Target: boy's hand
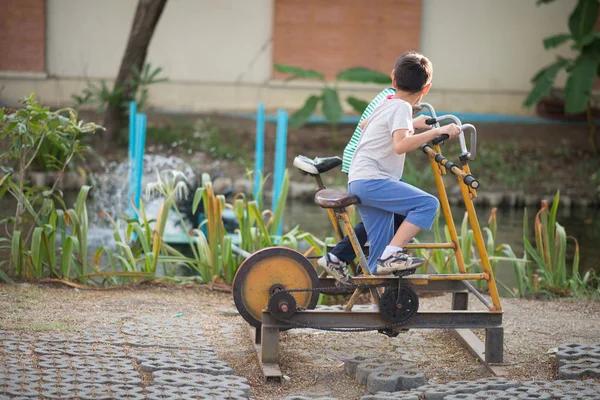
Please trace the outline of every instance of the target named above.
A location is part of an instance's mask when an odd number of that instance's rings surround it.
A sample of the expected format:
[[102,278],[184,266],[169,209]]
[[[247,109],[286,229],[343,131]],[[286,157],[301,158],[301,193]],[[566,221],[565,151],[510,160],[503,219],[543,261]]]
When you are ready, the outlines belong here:
[[425,115],[421,115],[413,119],[413,127],[416,129],[425,129],[427,130],[432,128],[428,125],[424,122],[431,117]]
[[440,134],[447,134],[449,137],[449,139],[456,139],[459,135],[461,131],[461,128],[457,125],[453,123],[451,123],[451,124],[440,127]]

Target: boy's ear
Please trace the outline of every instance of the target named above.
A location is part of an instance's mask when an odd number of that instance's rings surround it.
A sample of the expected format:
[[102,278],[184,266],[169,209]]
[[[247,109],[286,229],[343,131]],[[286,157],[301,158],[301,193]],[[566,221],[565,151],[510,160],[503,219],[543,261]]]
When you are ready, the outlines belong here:
[[392,83],[392,87],[396,88],[396,84],[394,76],[395,69],[394,71],[393,69],[390,75]]
[[425,85],[421,92],[421,93],[423,96],[428,94],[429,91],[431,87],[431,83],[427,83],[429,84]]

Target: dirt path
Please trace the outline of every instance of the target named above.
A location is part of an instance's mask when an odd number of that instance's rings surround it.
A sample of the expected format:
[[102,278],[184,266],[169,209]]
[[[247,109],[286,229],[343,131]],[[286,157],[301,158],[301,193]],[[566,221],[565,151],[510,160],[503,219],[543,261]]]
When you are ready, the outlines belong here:
[[[358,355],[377,355],[388,358],[402,358],[416,362],[427,378],[439,383],[455,380],[472,380],[489,376],[488,372],[463,349],[448,331],[411,331],[396,338],[388,338],[376,333],[348,334],[330,333],[308,330],[295,330],[282,334],[281,369],[288,378],[282,384],[264,383],[245,323],[236,313],[230,294],[209,291],[207,287],[182,288],[149,286],[140,288],[99,291],[87,291],[25,284],[10,286],[0,284],[0,330],[48,331],[80,330],[84,328],[107,326],[122,318],[151,316],[156,319],[168,319],[178,314],[189,322],[196,322],[205,333],[206,340],[213,345],[218,355],[229,363],[236,374],[247,378],[252,388],[252,397],[258,399],[279,399],[292,394],[317,395],[335,397],[339,399],[355,399],[364,394],[364,389],[343,373],[343,358]],[[549,380],[557,378],[554,363],[546,351],[563,343],[600,343],[600,303],[560,300],[550,302],[506,299],[503,304],[505,308],[505,357],[509,378],[522,380],[539,379]],[[422,309],[433,310],[444,309],[450,302],[449,296],[422,299]]]

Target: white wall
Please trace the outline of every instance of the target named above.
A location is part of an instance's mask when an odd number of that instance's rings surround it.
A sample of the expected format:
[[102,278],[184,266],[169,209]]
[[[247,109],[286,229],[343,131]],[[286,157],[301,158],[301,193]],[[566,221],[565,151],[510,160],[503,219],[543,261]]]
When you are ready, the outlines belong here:
[[[148,60],[153,66],[161,66],[164,70],[164,75],[177,82],[199,82],[230,83],[238,81],[249,82],[264,82],[271,74],[270,38],[272,34],[273,4],[271,0],[171,0],[167,4],[158,24],[149,49]],[[53,76],[70,77],[110,78],[117,74],[131,26],[137,0],[48,0],[47,8],[48,32],[48,73]]]
[[[297,82],[285,84],[271,81],[271,45],[274,0],[169,0],[150,45],[148,62],[163,69],[170,82],[152,86],[150,103],[154,108],[182,112],[231,111],[251,111],[262,100],[268,108],[284,107],[292,110],[298,108],[307,96],[315,92],[318,84]],[[536,0],[423,0],[421,51],[432,60],[434,67],[433,89],[426,100],[441,110],[464,112],[531,114],[533,110],[520,107],[530,87],[530,79],[538,69],[552,62],[556,53],[569,54],[568,44],[556,51],[544,51],[542,38],[567,31],[567,19],[577,0],[558,0],[549,5],[535,6]],[[84,89],[87,80],[110,79],[116,75],[125,47],[137,0],[47,0],[47,62],[50,79],[38,80],[27,77],[0,77],[0,102],[10,103],[34,90],[47,105],[70,104],[71,95]],[[344,85],[343,97],[350,94],[366,99],[375,95],[381,88],[374,86]],[[376,0],[372,0],[364,5],[376,6]],[[397,55],[390,54],[390,65]],[[557,83],[565,82],[562,75]]]
[[[520,92],[529,90],[531,77],[543,66],[553,62],[556,52],[544,50],[542,42],[543,38],[559,33],[568,32],[567,22],[569,13],[574,9],[577,0],[558,0],[550,4],[536,6],[536,0],[423,0],[423,12],[421,44],[421,51],[432,60],[434,68],[434,89],[467,91]],[[558,49],[561,54],[569,54],[568,45],[563,45]]]

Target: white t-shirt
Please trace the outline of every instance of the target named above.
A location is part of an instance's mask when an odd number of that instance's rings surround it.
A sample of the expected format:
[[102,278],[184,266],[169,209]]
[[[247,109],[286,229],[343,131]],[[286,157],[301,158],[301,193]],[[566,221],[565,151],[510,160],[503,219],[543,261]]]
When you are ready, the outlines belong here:
[[388,179],[400,180],[402,176],[405,158],[405,154],[398,155],[394,150],[392,133],[400,128],[413,131],[412,118],[412,108],[410,104],[403,100],[396,98],[389,98],[380,102],[374,110],[362,134],[350,166],[348,182],[359,180]]

